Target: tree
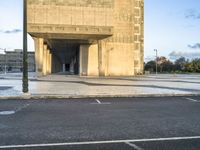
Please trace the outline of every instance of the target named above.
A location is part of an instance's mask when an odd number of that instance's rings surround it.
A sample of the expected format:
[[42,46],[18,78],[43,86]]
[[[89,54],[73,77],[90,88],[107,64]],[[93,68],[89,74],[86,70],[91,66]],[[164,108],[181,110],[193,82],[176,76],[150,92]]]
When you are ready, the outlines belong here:
[[162,68],[162,72],[170,72],[174,71],[174,67],[173,63],[169,60],[167,60],[161,64]]
[[152,60],[152,61],[147,62],[145,65],[145,70],[147,71],[154,72],[156,67],[156,62]]
[[159,57],[157,60],[158,64],[158,68],[159,72],[171,72],[173,69],[173,63],[165,57],[163,56]]
[[185,67],[188,62],[189,61],[186,61],[185,57],[180,57],[182,58],[177,59],[175,62],[174,66],[175,70],[180,71],[185,71]]
[[192,63],[190,62],[191,63],[187,63],[185,66],[185,71],[188,72],[194,72],[194,69]]
[[196,59],[192,60],[191,65],[192,63],[193,71],[194,72],[200,72],[200,59]]
[[167,61],[167,58],[163,56],[159,57],[158,56],[157,61],[158,65],[162,64],[162,63]]
[[[157,58],[158,67],[158,71],[162,73],[163,72],[170,72],[174,71],[183,72],[191,72],[196,73],[194,72],[200,73],[200,58],[192,60],[192,61],[187,60],[183,57],[180,58],[175,61],[174,63],[169,60],[165,57],[162,56]],[[145,69],[146,71],[155,72],[156,64],[157,63],[153,60],[148,62],[145,65]]]

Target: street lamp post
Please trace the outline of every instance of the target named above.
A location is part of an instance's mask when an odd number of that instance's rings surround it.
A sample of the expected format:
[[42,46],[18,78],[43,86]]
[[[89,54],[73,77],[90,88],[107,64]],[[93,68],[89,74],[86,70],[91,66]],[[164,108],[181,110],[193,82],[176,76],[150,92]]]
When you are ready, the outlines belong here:
[[158,55],[157,49],[154,49],[154,50],[156,53],[156,76],[157,74],[157,70],[158,72],[157,67],[158,65],[157,60],[158,59],[157,55],[158,57],[157,53]]
[[22,83],[23,81],[22,85],[23,83],[22,87],[23,93],[28,93],[28,64],[27,49],[27,0],[23,0],[23,76]]

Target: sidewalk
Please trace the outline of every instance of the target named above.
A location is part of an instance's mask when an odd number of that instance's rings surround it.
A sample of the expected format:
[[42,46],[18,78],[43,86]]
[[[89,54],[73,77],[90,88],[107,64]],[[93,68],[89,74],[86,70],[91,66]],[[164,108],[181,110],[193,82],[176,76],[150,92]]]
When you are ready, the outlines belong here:
[[22,89],[21,75],[17,74],[15,75],[11,74],[7,74],[7,76],[3,75],[0,75],[0,98],[10,98],[14,97],[21,98],[71,98],[94,97],[124,97],[147,96],[170,96],[195,95],[200,95],[200,74],[182,75],[165,74],[159,75],[154,75],[131,77],[108,77],[104,78],[90,77],[84,77],[64,75],[51,75],[43,77],[36,79],[34,75],[35,74],[31,74],[29,85],[30,96],[25,96],[21,93]]

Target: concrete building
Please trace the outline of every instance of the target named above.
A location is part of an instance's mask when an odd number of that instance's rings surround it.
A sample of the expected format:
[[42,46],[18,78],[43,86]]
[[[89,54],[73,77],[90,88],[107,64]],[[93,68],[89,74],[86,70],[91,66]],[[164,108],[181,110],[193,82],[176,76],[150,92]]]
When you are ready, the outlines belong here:
[[144,53],[143,47],[144,39],[144,0],[27,0],[28,24],[28,32],[33,38],[35,42],[35,48],[36,70],[39,76],[45,75],[58,72],[65,71],[85,76],[132,76],[143,73]]
[[[0,72],[5,72],[6,69],[6,72],[21,72],[23,67],[23,54],[21,49],[16,49],[13,51],[6,51],[5,54],[0,54]],[[28,52],[28,71],[30,72],[34,72],[35,70],[35,52]]]

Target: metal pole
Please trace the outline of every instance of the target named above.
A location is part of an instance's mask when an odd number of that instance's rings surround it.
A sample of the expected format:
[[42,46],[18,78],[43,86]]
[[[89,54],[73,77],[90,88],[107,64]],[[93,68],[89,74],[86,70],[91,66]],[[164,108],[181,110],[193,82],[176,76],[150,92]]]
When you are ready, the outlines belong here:
[[157,49],[154,49],[154,50],[156,53],[156,76],[157,74],[157,65],[158,67],[157,63],[158,65],[157,61],[157,57],[158,59],[157,54]]
[[27,0],[23,0],[23,80],[22,78],[23,83],[22,87],[23,93],[28,93],[28,64],[27,49]]

